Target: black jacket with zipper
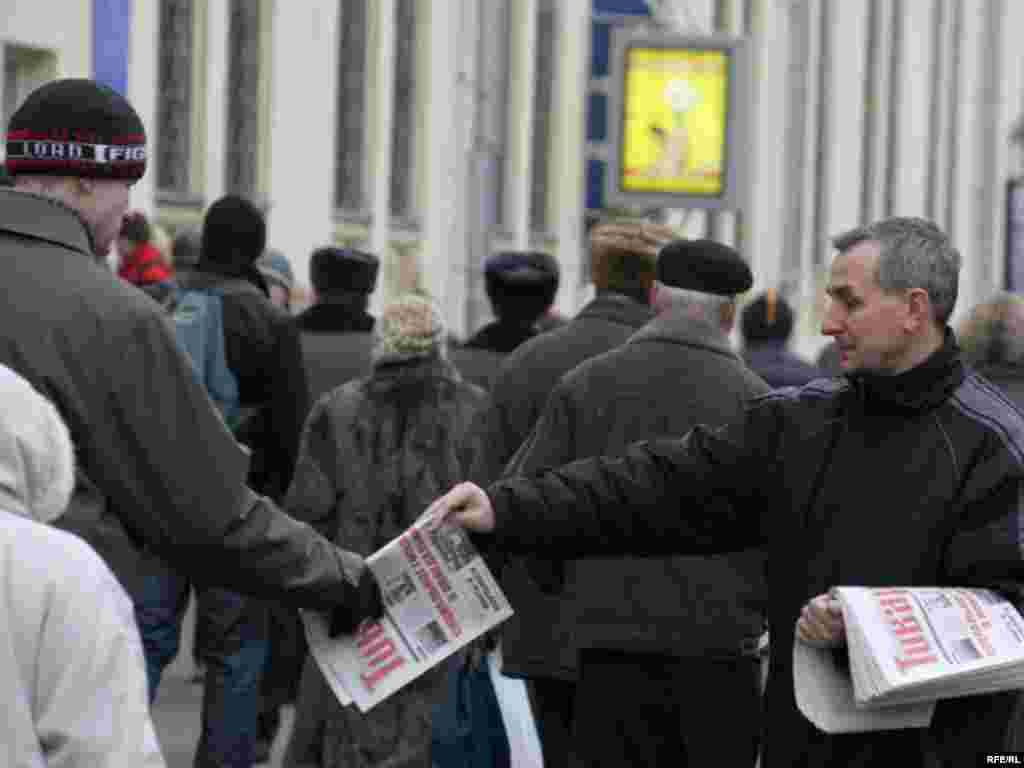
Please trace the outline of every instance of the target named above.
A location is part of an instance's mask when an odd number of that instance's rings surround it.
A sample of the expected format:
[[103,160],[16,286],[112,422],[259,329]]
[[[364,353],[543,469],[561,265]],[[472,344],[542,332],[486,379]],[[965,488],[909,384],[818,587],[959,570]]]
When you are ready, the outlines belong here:
[[766,695],[765,766],[807,766],[928,765],[929,754],[949,766],[973,764],[979,753],[999,750],[1005,741],[1017,694],[1007,693],[941,701],[929,729],[831,736],[818,732],[795,707],[791,650],[802,605],[835,585],[992,585],[1017,596],[1023,575],[1020,497],[1024,486],[1024,416],[993,386],[977,374],[965,373],[951,331],[942,347],[924,363],[898,376],[821,380],[799,388],[779,390],[755,400],[740,421],[717,430],[697,427],[682,439],[635,443],[623,457],[583,460],[537,476],[509,478],[489,488],[498,523],[495,537],[481,537],[483,544],[505,551],[539,551],[566,558],[611,554],[708,554],[764,546],[768,548],[769,620],[771,635],[771,668]]

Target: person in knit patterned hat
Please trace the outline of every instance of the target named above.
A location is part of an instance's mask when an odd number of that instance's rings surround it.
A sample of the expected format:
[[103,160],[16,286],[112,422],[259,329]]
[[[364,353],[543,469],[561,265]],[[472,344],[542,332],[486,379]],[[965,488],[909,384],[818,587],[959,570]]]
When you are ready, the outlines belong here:
[[[469,422],[487,398],[482,389],[462,380],[445,354],[445,328],[438,307],[422,296],[404,295],[387,305],[376,325],[372,374],[334,389],[318,401],[304,427],[300,458],[285,506],[294,517],[312,521],[324,534],[357,553],[368,556],[406,529],[422,512],[429,500],[454,479],[464,477],[462,438]],[[447,664],[434,668],[367,713],[340,707],[315,663],[308,659],[301,683],[293,737],[284,763],[292,767],[369,768],[376,766],[430,766],[431,715],[445,689]]]

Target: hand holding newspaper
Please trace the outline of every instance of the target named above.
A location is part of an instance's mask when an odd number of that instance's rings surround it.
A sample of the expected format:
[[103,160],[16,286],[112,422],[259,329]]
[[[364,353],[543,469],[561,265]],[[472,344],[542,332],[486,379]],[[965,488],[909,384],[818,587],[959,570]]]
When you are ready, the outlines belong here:
[[424,515],[401,535],[365,560],[380,587],[386,610],[380,620],[363,622],[355,634],[329,638],[326,618],[319,613],[302,611],[310,651],[342,706],[353,703],[364,713],[473,640],[510,617],[513,612],[502,591],[463,529],[447,524],[438,525],[432,516]]
[[1008,600],[987,589],[942,587],[874,588],[839,587],[832,592],[841,605],[846,629],[849,670],[844,668],[834,650],[814,648],[797,639],[794,646],[794,683],[799,709],[819,728],[829,733],[927,726],[931,719],[936,700],[1024,687],[1024,618]]

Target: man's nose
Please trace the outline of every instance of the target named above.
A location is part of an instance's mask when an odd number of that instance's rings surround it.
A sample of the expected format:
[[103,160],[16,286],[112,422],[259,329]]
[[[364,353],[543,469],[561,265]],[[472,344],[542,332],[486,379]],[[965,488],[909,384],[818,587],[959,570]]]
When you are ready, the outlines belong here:
[[822,323],[822,334],[828,336],[834,336],[839,335],[842,331],[842,325],[841,314],[836,306],[836,302],[830,300],[826,307]]

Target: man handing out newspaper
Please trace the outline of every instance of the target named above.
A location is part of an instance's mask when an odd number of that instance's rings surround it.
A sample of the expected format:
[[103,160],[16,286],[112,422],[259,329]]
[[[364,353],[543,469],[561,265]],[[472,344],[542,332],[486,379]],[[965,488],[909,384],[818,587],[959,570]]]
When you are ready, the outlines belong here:
[[[960,257],[945,234],[926,221],[896,217],[838,236],[827,292],[830,299],[822,330],[837,342],[844,376],[775,392],[754,401],[741,421],[713,431],[699,426],[681,439],[637,443],[620,459],[587,459],[531,477],[508,478],[484,490],[464,483],[434,502],[428,510],[478,533],[478,545],[511,552],[531,551],[565,559],[605,554],[709,554],[767,545],[771,663],[765,703],[764,766],[862,766],[888,763],[907,766],[974,764],[979,752],[1001,750],[1016,700],[1016,692],[942,700],[928,727],[833,736],[817,730],[796,707],[792,673],[793,644],[797,635],[817,643],[835,643],[843,630],[824,598],[832,586],[984,586],[1014,589],[1023,576],[1018,505],[1024,479],[1024,417],[978,375],[965,370],[948,320],[955,305]],[[729,504],[706,504],[713,496]]]

